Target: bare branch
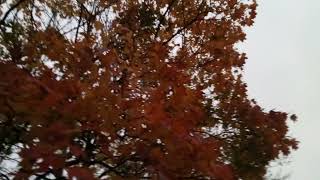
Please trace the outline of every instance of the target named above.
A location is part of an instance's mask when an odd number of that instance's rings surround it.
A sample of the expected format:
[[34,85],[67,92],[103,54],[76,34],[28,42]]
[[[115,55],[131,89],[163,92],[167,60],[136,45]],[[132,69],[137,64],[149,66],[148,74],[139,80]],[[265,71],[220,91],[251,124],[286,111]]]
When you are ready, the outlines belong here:
[[78,35],[82,20],[83,9],[81,5],[80,10],[80,16],[78,22],[77,28],[76,29],[75,40],[73,41],[77,42]]
[[201,8],[203,8],[203,6],[205,3],[205,1],[202,1],[200,4],[199,8],[198,6],[198,11],[197,15],[193,18],[181,28],[168,39],[161,44],[164,45],[168,43],[174,38],[178,35],[183,31],[190,27],[192,24],[199,20],[202,20],[202,18],[200,18],[200,16],[206,14],[207,12],[208,11],[200,12]]
[[158,37],[158,33],[159,35],[161,25],[164,23],[165,17],[170,11],[176,1],[177,0],[172,0],[168,6],[166,10],[163,15],[162,14],[160,18],[159,22],[160,21],[157,27],[155,35],[155,38]]
[[0,21],[0,26],[3,25],[5,25],[5,22],[10,13],[20,5],[27,0],[21,0],[19,1],[15,4],[9,8],[9,10],[5,13],[3,17]]

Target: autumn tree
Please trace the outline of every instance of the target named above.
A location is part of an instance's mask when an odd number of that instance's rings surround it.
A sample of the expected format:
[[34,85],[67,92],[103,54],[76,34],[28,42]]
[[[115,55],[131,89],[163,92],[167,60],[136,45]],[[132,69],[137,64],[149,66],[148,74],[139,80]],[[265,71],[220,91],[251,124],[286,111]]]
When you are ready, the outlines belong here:
[[0,162],[9,161],[12,153],[18,153],[17,167],[9,169],[3,165],[0,169],[0,177],[6,179],[73,179],[208,179],[231,180],[235,179],[254,180],[263,179],[268,163],[282,155],[287,155],[297,147],[296,140],[287,136],[287,113],[275,111],[266,112],[255,101],[248,98],[242,75],[246,55],[237,51],[235,44],[245,40],[244,28],[252,25],[256,12],[256,0],[71,0],[67,1],[49,0],[11,0],[0,2],[0,157]]

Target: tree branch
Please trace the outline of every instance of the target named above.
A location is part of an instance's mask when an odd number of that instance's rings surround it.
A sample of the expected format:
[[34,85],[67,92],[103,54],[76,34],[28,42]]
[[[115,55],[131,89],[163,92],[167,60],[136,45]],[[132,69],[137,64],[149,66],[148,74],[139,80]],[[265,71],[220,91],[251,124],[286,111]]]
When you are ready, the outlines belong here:
[[5,179],[6,180],[10,180],[10,179],[7,175],[0,172],[0,177]]
[[78,24],[76,30],[75,38],[75,42],[77,42],[78,35],[82,20],[83,9],[81,5],[80,10],[80,16],[78,22]]
[[159,31],[160,33],[160,28],[163,23],[165,19],[166,14],[169,13],[169,12],[173,6],[176,1],[177,0],[172,0],[168,6],[166,10],[162,16],[160,18],[159,23],[156,30],[155,37],[155,38],[158,37]]
[[21,0],[19,1],[15,4],[9,8],[9,10],[5,13],[3,17],[0,21],[0,26],[3,25],[5,25],[5,22],[10,13],[15,9],[21,4],[27,0]]
[[167,44],[169,42],[179,34],[190,26],[195,22],[198,20],[198,16],[197,16],[194,18],[185,25],[183,25],[185,26],[181,28],[168,39],[164,42],[161,44],[163,45]]
[[[179,34],[183,31],[185,30],[195,22],[199,20],[203,20],[198,18],[201,17],[199,16],[205,13],[207,13],[207,11],[203,11],[205,12],[198,12],[197,15],[181,28],[168,39],[164,42],[161,44],[164,45],[168,43]],[[198,11],[200,11],[203,6],[205,3],[205,1],[203,0],[200,4],[200,5],[197,10]]]

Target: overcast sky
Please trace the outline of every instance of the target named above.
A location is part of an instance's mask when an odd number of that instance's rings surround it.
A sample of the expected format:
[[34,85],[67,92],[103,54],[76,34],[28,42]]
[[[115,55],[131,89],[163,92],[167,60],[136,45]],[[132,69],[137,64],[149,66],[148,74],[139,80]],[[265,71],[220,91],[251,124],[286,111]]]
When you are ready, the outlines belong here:
[[256,23],[248,31],[247,41],[243,45],[241,49],[247,53],[248,59],[245,70],[245,79],[248,85],[250,98],[255,98],[266,110],[274,109],[297,114],[299,120],[297,123],[290,125],[290,133],[300,141],[299,150],[293,153],[290,159],[292,162],[284,168],[285,173],[290,172],[291,176],[289,180],[320,180],[320,122],[318,118],[320,111],[320,44],[320,0],[258,0],[259,5]]

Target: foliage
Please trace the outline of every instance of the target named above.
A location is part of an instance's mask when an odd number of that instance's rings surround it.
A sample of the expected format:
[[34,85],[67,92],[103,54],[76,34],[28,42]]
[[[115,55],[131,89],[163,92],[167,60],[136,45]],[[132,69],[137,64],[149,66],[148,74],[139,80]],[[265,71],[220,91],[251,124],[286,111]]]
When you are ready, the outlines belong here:
[[252,25],[255,15],[256,1],[228,0],[156,0],[73,0],[67,1],[49,0],[13,0],[9,2],[1,1],[0,40],[1,57],[0,66],[0,161],[6,159],[15,147],[19,148],[20,159],[16,172],[10,173],[3,166],[0,170],[1,176],[9,178],[24,179],[31,177],[38,179],[70,179],[74,177],[81,179],[141,179],[145,178],[160,179],[219,179],[223,180],[242,179],[263,179],[268,163],[278,158],[280,154],[288,155],[292,149],[297,148],[297,141],[287,136],[287,113],[274,111],[266,112],[247,96],[246,87],[241,74],[246,57],[235,49],[235,44],[245,40],[244,27]]

